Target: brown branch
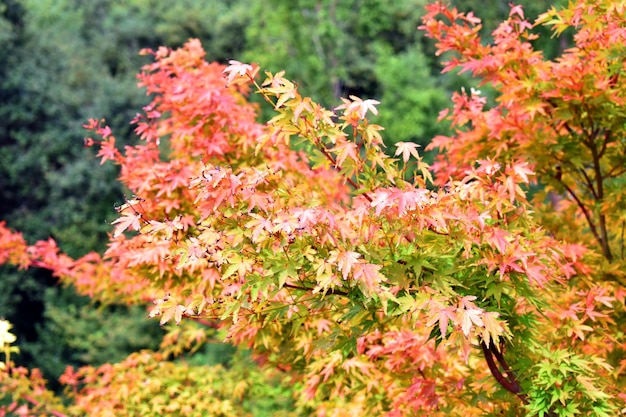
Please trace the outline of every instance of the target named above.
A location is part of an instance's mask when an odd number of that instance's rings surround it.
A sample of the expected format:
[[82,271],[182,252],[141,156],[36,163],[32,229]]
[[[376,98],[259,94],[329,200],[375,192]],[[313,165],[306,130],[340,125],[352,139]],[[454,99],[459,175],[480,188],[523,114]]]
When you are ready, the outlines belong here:
[[[489,347],[483,342],[481,342],[481,347],[491,373],[499,384],[508,391],[516,395],[521,400],[524,405],[528,405],[529,403],[527,396],[523,393],[520,385],[511,370],[502,354],[493,343]],[[551,409],[546,412],[546,416],[551,417],[556,417],[556,413]],[[506,376],[501,372],[494,359],[495,358],[502,368]]]
[[604,214],[600,214],[600,227],[602,238],[600,242],[602,247],[603,254],[610,263],[613,259],[613,255],[609,243],[608,230],[606,222],[606,218]]
[[624,259],[624,220],[622,220],[622,237],[620,241],[621,251],[622,259]]
[[519,397],[522,390],[515,376],[510,369],[504,358],[501,351],[498,350],[492,342],[490,349],[493,355],[497,360],[506,375],[507,380],[511,383],[512,387],[516,390]]
[[601,241],[600,235],[599,235],[595,224],[585,205],[584,204],[575,193],[563,180],[559,180],[570,196],[573,198],[585,217],[593,235],[598,242],[602,242]]
[[578,171],[582,176],[587,186],[591,191],[591,193],[595,199],[598,199],[598,197],[592,181],[591,179],[587,174],[587,173],[584,168],[579,168]]
[[624,166],[626,163],[626,158],[623,158],[608,172],[607,177],[612,178],[619,176],[625,173],[626,173],[626,169]]
[[[583,173],[592,194],[596,201],[599,202],[603,199],[603,177],[600,161],[606,150],[611,139],[611,130],[607,131],[604,135],[604,140],[599,153],[594,140],[601,130],[597,128],[592,128],[590,133],[587,129],[582,134],[583,138],[582,142],[591,152],[596,185],[594,186],[590,178],[584,173]],[[583,213],[597,242],[599,243],[602,249],[603,256],[610,262],[613,258],[610,247],[608,237],[608,231],[605,216],[600,213],[597,226],[592,220],[589,212],[582,202],[576,195],[571,188],[561,181],[568,192],[576,202]],[[573,136],[578,136],[572,128],[567,122],[563,122],[562,126],[566,129],[569,134]],[[552,100],[548,98],[547,102],[555,109],[559,106]],[[555,125],[553,127],[556,133],[559,133]],[[610,171],[608,176],[611,176],[612,171]]]
[[[337,172],[340,172],[335,160],[333,157],[324,146],[320,141],[319,150],[320,148],[320,150],[331,163],[331,164]],[[348,177],[344,177],[349,184],[356,190],[359,190],[359,186],[350,178]],[[361,194],[371,203],[373,200],[366,191]]]
[[[599,203],[602,201],[604,196],[603,185],[603,178],[600,157],[595,146],[589,146],[592,154],[594,171],[595,172],[596,188],[597,192],[596,199]],[[599,214],[599,224],[601,236],[599,242],[601,245],[603,254],[609,262],[612,260],[612,255],[608,239],[608,231],[606,222],[606,218],[603,214]]]
[[[293,289],[300,290],[307,292],[311,292],[314,288],[303,287],[291,284],[286,283],[282,286],[284,287]],[[340,290],[332,289],[328,289],[326,292],[327,294],[343,296],[347,297],[349,294],[346,292]]]
[[[524,404],[528,404],[528,401],[525,395],[521,392],[521,388],[515,380],[513,382],[509,379],[511,375],[507,372],[507,378],[503,375],[498,366],[494,360],[494,356],[495,346],[492,344],[490,348],[483,342],[481,342],[481,347],[488,366],[491,373],[499,384],[508,391],[516,395]],[[507,365],[505,369],[509,369]],[[504,361],[503,357],[501,361]]]
[[605,153],[609,143],[611,142],[612,138],[612,131],[607,129],[604,133],[604,140],[602,146],[598,155],[601,159],[603,157]]
[[[316,136],[318,148],[325,156],[331,163],[335,170],[340,172],[336,164],[336,161],[324,146],[322,142]],[[265,101],[273,105],[275,104],[270,97],[265,93],[263,92],[261,87],[256,82],[253,77],[248,74],[248,77],[257,89],[257,91],[261,93]],[[355,190],[359,189],[358,185],[349,177],[344,177],[346,180]],[[370,202],[374,201],[373,200],[366,191],[361,194]],[[307,120],[307,130],[310,126]]]
[[[590,150],[592,158],[593,168],[595,176],[595,192],[592,184],[589,184],[596,202],[601,202],[604,196],[603,187],[603,183],[604,177],[602,173],[601,160],[602,155],[604,152],[607,140],[610,139],[610,134],[605,134],[605,140],[602,148],[599,153],[596,144],[596,138],[599,132],[599,129],[592,129],[592,132],[585,131],[582,143]],[[597,240],[601,247],[604,257],[610,262],[613,258],[609,244],[606,220],[605,215],[601,214],[599,216],[599,223],[600,235],[595,235]]]

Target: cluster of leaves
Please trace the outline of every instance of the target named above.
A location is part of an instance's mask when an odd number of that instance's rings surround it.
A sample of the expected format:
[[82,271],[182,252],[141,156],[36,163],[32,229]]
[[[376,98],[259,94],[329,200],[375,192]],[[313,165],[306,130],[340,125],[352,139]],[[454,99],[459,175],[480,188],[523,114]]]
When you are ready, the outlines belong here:
[[[554,236],[570,244],[571,255],[581,260],[578,277],[552,301],[555,311],[548,314],[558,320],[569,317],[569,323],[562,327],[555,326],[561,344],[604,357],[615,369],[611,372],[612,382],[623,390],[626,347],[622,329],[626,317],[624,305],[624,268],[626,264],[624,249],[624,205],[626,101],[625,72],[626,10],[623,2],[580,1],[561,11],[554,8],[539,17],[533,26],[525,20],[521,7],[512,7],[509,18],[493,32],[493,45],[483,45],[479,35],[481,24],[472,14],[464,14],[437,4],[430,7],[423,27],[437,42],[438,52],[449,57],[445,70],[459,69],[468,72],[497,90],[496,104],[490,108],[478,90],[453,95],[454,108],[451,114],[443,113],[453,124],[454,135],[435,138],[430,146],[443,151],[435,165],[438,184],[462,176],[464,169],[475,159],[489,157],[504,164],[519,160],[527,161],[538,176],[540,188],[533,199],[537,220]],[[547,60],[531,44],[537,37],[531,30],[538,26],[547,26],[557,35],[573,29],[575,46],[566,50],[556,60]],[[550,359],[545,369],[564,367],[560,376],[542,370],[541,386],[562,385],[567,371],[580,365],[567,366],[569,354],[558,351],[552,354],[561,360]],[[555,401],[537,401],[534,406],[536,413]],[[570,414],[578,413],[577,402],[569,402]]]
[[[59,380],[66,388],[64,402],[46,388],[46,382],[37,369],[31,371],[13,365],[7,352],[17,349],[11,345],[16,338],[7,330],[11,328],[6,321],[0,321],[0,338],[6,358],[0,371],[0,415],[40,415],[60,417],[71,415],[127,416],[170,415],[174,416],[195,415],[206,415],[227,417],[265,415],[281,407],[294,408],[290,397],[284,397],[285,389],[275,390],[285,376],[275,372],[263,371],[252,365],[249,358],[238,356],[231,366],[201,364],[167,360],[173,349],[173,345],[164,345],[173,338],[165,338],[162,352],[140,351],[133,354],[116,364],[108,364],[98,367],[84,367],[78,370],[68,367]],[[286,417],[295,416],[297,412],[283,411],[272,415]],[[201,343],[196,337],[195,343]],[[188,333],[195,333],[191,328]]]
[[[487,110],[477,92],[454,96],[453,123],[459,127],[454,138],[438,138],[434,145],[448,150],[435,165],[436,179],[413,143],[398,142],[393,157],[384,152],[381,127],[368,120],[368,113],[376,113],[378,101],[351,96],[332,111],[301,95],[296,85],[279,72],[259,77],[259,67],[231,61],[229,67],[207,63],[200,42],[193,40],[180,49],[145,50],[156,60],[145,67],[139,81],[154,99],[134,121],[141,143],[119,149],[111,129],[96,119],[86,125],[99,136],[86,142],[98,146],[102,161],[110,160],[121,167],[120,181],[136,196],[122,204],[104,257],[93,253],[75,260],[61,253],[52,239],[29,247],[21,236],[0,225],[0,263],[45,267],[81,292],[104,302],[155,303],[150,315],[183,326],[193,320],[221,329],[232,343],[251,348],[256,361],[267,365],[265,377],[279,374],[301,390],[293,410],[340,416],[368,413],[378,415],[586,415],[611,416],[619,412],[622,371],[605,363],[624,343],[615,329],[620,320],[622,293],[606,279],[594,284],[593,250],[580,247],[587,239],[559,241],[557,233],[543,226],[525,195],[534,169],[544,178],[537,141],[550,128],[558,130],[563,162],[568,152],[578,155],[571,134],[584,141],[584,114],[558,123],[542,119],[573,108],[556,94],[536,97],[556,104],[528,107],[527,87],[506,84],[499,99],[500,107]],[[196,367],[171,359],[208,336],[204,328],[171,327],[158,352],[138,352],[119,364],[67,370],[62,379],[74,403],[66,409],[68,414],[96,414],[113,409],[116,415],[201,412],[234,416],[243,391],[258,375],[244,377],[216,368]],[[544,60],[523,41],[528,24],[517,6],[494,34],[495,46],[483,46],[476,37],[478,20],[437,3],[430,7],[423,26],[446,49],[461,53],[447,67],[466,65],[497,88],[528,73],[527,61],[541,70]],[[556,18],[577,14],[581,44],[592,34],[604,40],[572,50],[572,55],[611,47],[598,28],[616,29],[612,36],[623,37],[622,16],[606,2],[590,0],[547,15]],[[34,374],[10,366],[1,376],[14,400],[9,407],[56,407]],[[252,90],[273,106],[277,114],[265,126],[256,123],[256,109],[245,97]],[[572,199],[584,215],[584,202],[575,191],[575,177],[564,182],[572,191],[559,197]],[[607,97],[621,99],[624,88],[619,75]],[[602,65],[602,53],[590,54],[599,58],[598,77],[616,66]],[[599,218],[610,219],[613,212],[594,206]],[[603,155],[621,144],[605,140]],[[569,88],[562,74],[552,87]],[[213,389],[217,397],[206,401],[206,389]],[[602,133],[621,124],[600,125]],[[578,173],[591,176],[583,162]],[[560,179],[573,175],[563,166]],[[607,262],[617,262],[600,248]],[[620,116],[619,103],[610,109]],[[592,17],[581,21],[581,11]]]
[[[124,198],[121,185],[115,182],[117,168],[110,164],[98,169],[91,151],[80,146],[84,135],[81,125],[90,117],[105,115],[121,146],[134,140],[128,122],[148,99],[136,88],[135,70],[148,61],[135,53],[141,48],[162,45],[178,47],[190,38],[201,38],[209,60],[224,62],[232,56],[263,63],[263,67],[274,70],[285,69],[293,79],[304,80],[301,92],[326,105],[333,105],[340,95],[357,94],[381,100],[376,123],[386,126],[385,143],[411,140],[425,145],[430,138],[447,130],[435,121],[437,111],[448,103],[448,91],[459,83],[456,76],[438,76],[438,62],[425,58],[433,48],[415,28],[424,12],[425,0],[381,1],[273,1],[271,8],[263,1],[179,0],[174,5],[155,0],[53,0],[0,0],[0,201],[0,216],[11,227],[21,231],[30,243],[52,236],[64,252],[76,257],[93,250],[105,251],[112,205]],[[78,365],[96,357],[83,340],[93,336],[89,329],[96,327],[120,343],[110,345],[93,365],[130,353],[126,346],[148,347],[144,338],[133,338],[133,332],[118,332],[109,324],[125,318],[135,327],[141,327],[142,316],[119,306],[92,314],[89,299],[77,296],[72,287],[59,288],[46,270],[19,271],[10,267],[0,268],[0,316],[12,319],[22,352],[17,361],[40,368],[47,378],[56,379],[68,362]],[[507,9],[508,0],[499,0],[480,14],[488,20],[485,26],[493,27]],[[532,12],[546,7],[547,0],[526,1]],[[463,7],[477,8],[478,2],[464,0]],[[541,45],[556,43],[547,37],[541,38]]]

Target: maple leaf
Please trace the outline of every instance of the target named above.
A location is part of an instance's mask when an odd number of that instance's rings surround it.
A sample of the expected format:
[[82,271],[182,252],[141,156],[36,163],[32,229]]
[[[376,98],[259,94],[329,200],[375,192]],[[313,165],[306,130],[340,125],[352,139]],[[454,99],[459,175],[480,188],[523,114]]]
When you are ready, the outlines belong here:
[[330,321],[323,319],[319,319],[315,321],[315,326],[318,335],[322,335],[325,332],[329,332],[331,323]]
[[515,15],[519,16],[519,18],[524,19],[524,15],[522,5],[511,5],[511,9],[509,15],[511,17]]
[[484,326],[482,333],[482,338],[487,347],[489,347],[491,342],[495,343],[504,332],[502,324],[498,319],[500,313],[494,312],[486,312],[482,315],[482,319]]
[[355,263],[357,263],[359,258],[361,257],[361,254],[351,251],[340,252],[338,251],[332,251],[328,262],[336,262],[338,269],[342,272],[342,276],[344,280],[346,280],[352,269]]
[[468,338],[473,324],[482,328],[484,324],[481,315],[483,314],[483,310],[477,309],[464,309],[460,311],[460,315],[461,327],[464,335]]
[[529,183],[529,178],[527,177],[534,175],[534,171],[530,168],[530,164],[527,162],[520,162],[522,163],[517,163],[515,164],[511,167],[516,176],[520,178],[524,183]]
[[354,279],[359,281],[359,286],[366,296],[370,296],[373,288],[374,289],[386,278],[379,272],[382,266],[368,263],[354,263],[353,268],[353,275]]
[[477,25],[481,23],[481,19],[475,16],[473,12],[470,11],[465,17],[465,20],[470,23],[474,25]]
[[488,240],[491,245],[496,247],[501,254],[505,253],[507,248],[509,245],[509,239],[510,234],[503,230],[498,228],[494,228],[488,235]]
[[246,223],[245,228],[253,228],[252,241],[257,242],[260,234],[263,232],[271,232],[273,228],[273,223],[269,220],[255,213],[251,213],[250,216],[253,219]]
[[455,321],[456,319],[455,309],[452,307],[445,307],[447,308],[440,309],[427,324],[427,328],[438,322],[440,333],[442,338],[445,339],[447,332],[448,325],[450,320]]
[[164,325],[173,318],[174,318],[176,324],[180,324],[183,315],[186,311],[186,307],[182,305],[177,305],[164,309],[162,312],[162,316],[160,320],[160,325]]
[[170,239],[177,234],[178,231],[182,230],[185,226],[181,221],[182,217],[183,216],[179,215],[172,221],[159,222],[154,220],[149,221],[149,223],[152,227],[151,232],[155,233],[163,231],[165,235],[165,239],[169,240]]
[[101,158],[100,165],[104,164],[107,160],[111,160],[117,162],[120,160],[121,156],[119,152],[115,146],[115,137],[110,136],[106,139],[100,143],[100,149],[96,156]]
[[297,219],[299,223],[298,228],[302,229],[306,229],[313,225],[317,224],[318,214],[317,210],[307,208],[305,209],[296,209],[292,211],[293,217]]
[[16,341],[16,336],[9,332],[12,326],[9,321],[5,320],[0,320],[0,348],[2,348],[6,345],[10,345]]
[[403,162],[406,164],[412,155],[416,160],[420,160],[419,154],[417,150],[418,147],[421,147],[421,145],[411,142],[399,142],[395,144],[397,148],[394,156],[402,155]]
[[376,106],[381,103],[377,100],[369,99],[363,100],[353,95],[348,96],[351,100],[346,99],[342,97],[343,104],[335,108],[335,110],[346,109],[347,112],[352,112],[356,113],[359,118],[364,119],[368,110],[377,116],[378,112]]
[[539,265],[533,265],[526,268],[524,272],[525,272],[531,284],[534,282],[540,287],[543,287],[547,281],[547,279],[544,268]]
[[392,193],[387,190],[381,189],[373,193],[373,198],[370,204],[372,207],[377,208],[375,212],[377,216],[387,207],[391,206],[393,203],[392,197],[391,199]]
[[140,221],[142,217],[141,214],[135,213],[130,213],[119,218],[112,222],[112,224],[117,224],[114,230],[113,239],[119,237],[123,232],[129,228],[136,231],[140,230],[141,226]]
[[252,65],[242,63],[238,61],[234,60],[229,60],[229,66],[222,71],[228,74],[228,84],[230,84],[238,77],[242,77],[249,73],[252,73],[254,69]]
[[357,145],[353,142],[343,140],[333,148],[333,153],[337,154],[335,165],[340,168],[348,157],[354,161],[358,161],[357,152]]

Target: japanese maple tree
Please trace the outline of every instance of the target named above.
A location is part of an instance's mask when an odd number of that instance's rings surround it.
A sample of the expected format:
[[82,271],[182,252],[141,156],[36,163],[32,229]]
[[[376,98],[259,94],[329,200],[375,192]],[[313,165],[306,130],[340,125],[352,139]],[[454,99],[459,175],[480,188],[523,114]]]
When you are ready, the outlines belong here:
[[[570,243],[571,254],[584,260],[577,275],[560,294],[551,316],[558,320],[568,316],[571,320],[563,326],[555,326],[561,343],[603,356],[615,367],[613,384],[623,392],[626,344],[623,335],[626,274],[626,261],[624,249],[626,159],[626,85],[624,79],[626,68],[626,3],[611,1],[579,1],[560,11],[553,9],[544,14],[532,25],[526,21],[521,7],[512,7],[509,18],[493,33],[493,45],[484,44],[478,35],[480,21],[470,14],[462,14],[439,3],[430,6],[422,28],[437,41],[438,53],[447,56],[444,71],[455,69],[469,72],[497,91],[496,103],[492,107],[477,90],[453,94],[453,113],[442,112],[442,117],[448,117],[456,129],[453,136],[435,138],[430,146],[441,150],[435,171],[438,184],[463,176],[463,170],[475,159],[488,157],[503,164],[519,161],[528,162],[537,175],[540,187],[532,202],[538,220],[551,235]],[[541,52],[534,49],[532,27],[545,24],[557,35],[574,30],[573,45],[553,61],[544,59]]]
[[[431,6],[423,24],[430,36],[438,38],[440,50],[458,52],[447,68],[464,65],[501,91],[497,106],[487,110],[482,96],[456,94],[451,118],[459,129],[455,138],[437,138],[433,144],[446,150],[432,171],[413,143],[401,143],[385,154],[380,127],[367,120],[379,102],[350,96],[332,111],[299,94],[297,86],[282,73],[261,75],[258,67],[231,60],[229,67],[206,63],[200,42],[192,40],[179,50],[143,51],[155,58],[140,75],[140,83],[154,99],[134,120],[141,144],[117,149],[113,133],[102,121],[92,120],[86,125],[98,136],[85,142],[99,147],[99,156],[120,166],[120,180],[133,194],[119,207],[107,253],[74,260],[60,253],[53,240],[29,246],[19,235],[0,225],[0,262],[49,268],[64,282],[103,302],[154,303],[149,314],[170,329],[159,352],[138,352],[119,364],[68,370],[62,378],[72,403],[65,407],[45,390],[38,374],[12,366],[7,354],[0,391],[13,402],[0,410],[69,415],[243,415],[238,400],[251,395],[254,378],[280,378],[298,389],[293,415],[489,415],[610,416],[620,412],[622,369],[609,364],[624,342],[615,330],[623,311],[619,268],[607,277],[616,260],[612,228],[621,199],[606,191],[594,206],[575,175],[587,176],[591,184],[620,178],[619,158],[623,157],[623,82],[619,76],[624,64],[600,65],[620,52],[615,43],[588,40],[614,29],[615,40],[623,36],[623,15],[609,3],[584,1],[560,12],[552,11],[538,21],[580,26],[577,41],[591,43],[570,53],[597,69],[576,73],[592,86],[608,70],[609,91],[593,97],[603,118],[593,138],[606,142],[597,162],[603,178],[592,177],[583,143],[592,113],[576,113],[574,100],[562,95],[571,81],[562,75],[575,58],[548,63],[528,44],[530,24],[524,21],[521,9],[513,7],[510,19],[495,31],[495,45],[485,47],[477,37],[478,20],[438,4]],[[205,341],[218,330],[232,343],[251,349],[261,367],[258,375],[244,377],[235,370],[199,368],[173,358]],[[526,191],[535,171],[547,191],[560,197],[552,215],[537,196],[529,203]],[[252,91],[273,105],[277,115],[263,126],[255,121],[256,108],[245,99]],[[551,184],[544,179],[558,149],[562,163]],[[533,70],[544,75],[535,88],[530,79]],[[595,241],[605,262],[593,257]],[[577,209],[586,225],[570,218]],[[586,59],[580,51],[588,51],[599,63]],[[577,97],[593,96],[585,89]]]

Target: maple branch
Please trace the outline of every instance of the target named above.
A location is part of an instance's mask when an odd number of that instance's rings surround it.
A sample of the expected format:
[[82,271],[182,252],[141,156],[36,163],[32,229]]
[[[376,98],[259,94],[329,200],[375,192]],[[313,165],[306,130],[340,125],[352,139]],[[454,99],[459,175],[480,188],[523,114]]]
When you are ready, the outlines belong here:
[[[313,290],[313,288],[303,287],[291,284],[286,283],[282,286],[284,287],[309,292]],[[348,296],[349,294],[343,291],[334,289],[328,289],[327,294],[343,296]]]
[[622,220],[622,239],[621,237],[620,243],[622,259],[624,259],[624,220]]
[[[334,169],[338,172],[340,172],[335,159],[330,154],[321,140],[315,136],[316,144],[318,148],[323,154],[331,163]],[[248,74],[248,77],[255,86],[258,92],[260,92],[265,100],[270,104],[275,105],[271,98],[265,93],[261,87],[252,76]],[[359,190],[359,187],[351,178],[343,176],[346,180],[355,190]],[[370,202],[374,201],[367,192],[363,192],[362,195]],[[309,122],[305,119],[306,124],[307,128],[311,127]]]
[[[490,348],[491,352],[495,357],[506,375],[507,380],[511,383],[512,387],[519,393],[521,393],[521,387],[518,382],[515,376],[510,369],[504,358],[501,351],[498,350],[493,343]],[[525,397],[526,396],[522,394]]]
[[571,197],[573,198],[585,217],[588,224],[592,233],[597,241],[601,242],[600,234],[599,235],[595,224],[588,211],[586,206],[584,204],[575,193],[561,178],[556,178],[566,190]]
[[[598,202],[602,202],[604,196],[603,183],[603,176],[602,174],[600,157],[595,146],[591,146],[591,150],[593,158],[594,169],[596,178],[597,200]],[[610,262],[613,258],[609,244],[608,236],[608,232],[605,215],[601,213],[599,215],[601,238],[600,242],[604,256]]]
[[[315,143],[324,156],[331,162],[331,166],[338,172],[341,173],[339,168],[335,159],[328,151],[324,143],[315,134]],[[354,190],[358,190],[359,186],[348,176],[344,176],[347,182],[352,186]],[[371,203],[373,200],[366,191],[361,194]],[[307,127],[307,131],[311,127],[309,122],[305,119]]]
[[[336,162],[332,155],[328,151],[325,147],[323,143],[320,142],[319,147],[320,150],[323,154],[331,163],[331,164],[337,172],[340,172],[339,168],[337,167]],[[344,176],[346,180],[356,191],[359,187],[350,177]],[[361,194],[371,203],[373,200],[366,191]]]
[[612,138],[612,130],[608,129],[604,131],[604,140],[602,146],[598,155],[601,159],[603,157],[605,153],[609,143],[611,142]]
[[602,248],[603,254],[610,263],[613,259],[613,255],[609,243],[608,230],[606,222],[606,217],[604,214],[600,214],[600,227],[602,238],[600,241]]
[[[481,347],[491,373],[499,384],[508,391],[516,395],[525,405],[529,404],[528,398],[523,392],[515,376],[512,372],[501,352],[497,349],[493,343],[489,347],[483,342],[481,342]],[[556,413],[550,409],[546,411],[545,415],[549,417],[556,417]],[[500,364],[504,372],[504,376],[500,370],[496,361]]]
[[[521,392],[521,388],[515,379],[500,352],[495,353],[497,350],[493,344],[489,347],[483,342],[481,342],[481,347],[491,373],[499,384],[508,391],[516,395],[524,404],[528,404],[528,401],[525,395]],[[502,373],[494,360],[494,355],[505,371],[506,378]]]
[[[611,133],[609,129],[604,135],[604,141],[599,152],[595,144],[595,138],[601,131],[593,128],[590,134],[586,129],[583,132],[584,137],[582,141],[583,145],[589,149],[592,155],[594,173],[596,184],[594,188],[593,182],[582,169],[580,170],[595,200],[599,203],[603,198],[603,178],[600,161],[611,139]],[[590,213],[582,202],[576,195],[572,189],[559,178],[557,178],[576,202],[585,217],[594,237],[601,247],[603,255],[610,262],[613,258],[609,244],[606,217],[604,214],[599,214],[598,219],[599,223],[597,227],[595,223],[592,221]],[[567,121],[562,124],[570,135],[577,136],[577,134]],[[559,106],[551,99],[546,101],[555,109]],[[558,130],[554,127],[554,128],[558,135]],[[598,226],[600,231],[598,233]]]
[[624,165],[626,164],[626,158],[621,158],[609,172],[607,175],[609,178],[613,178],[621,175],[625,173],[626,173],[626,169]]
[[579,168],[578,171],[582,176],[587,186],[591,191],[592,196],[593,195],[594,199],[598,199],[598,197],[595,189],[593,185],[593,181],[591,179],[587,174],[586,170],[583,168]]

